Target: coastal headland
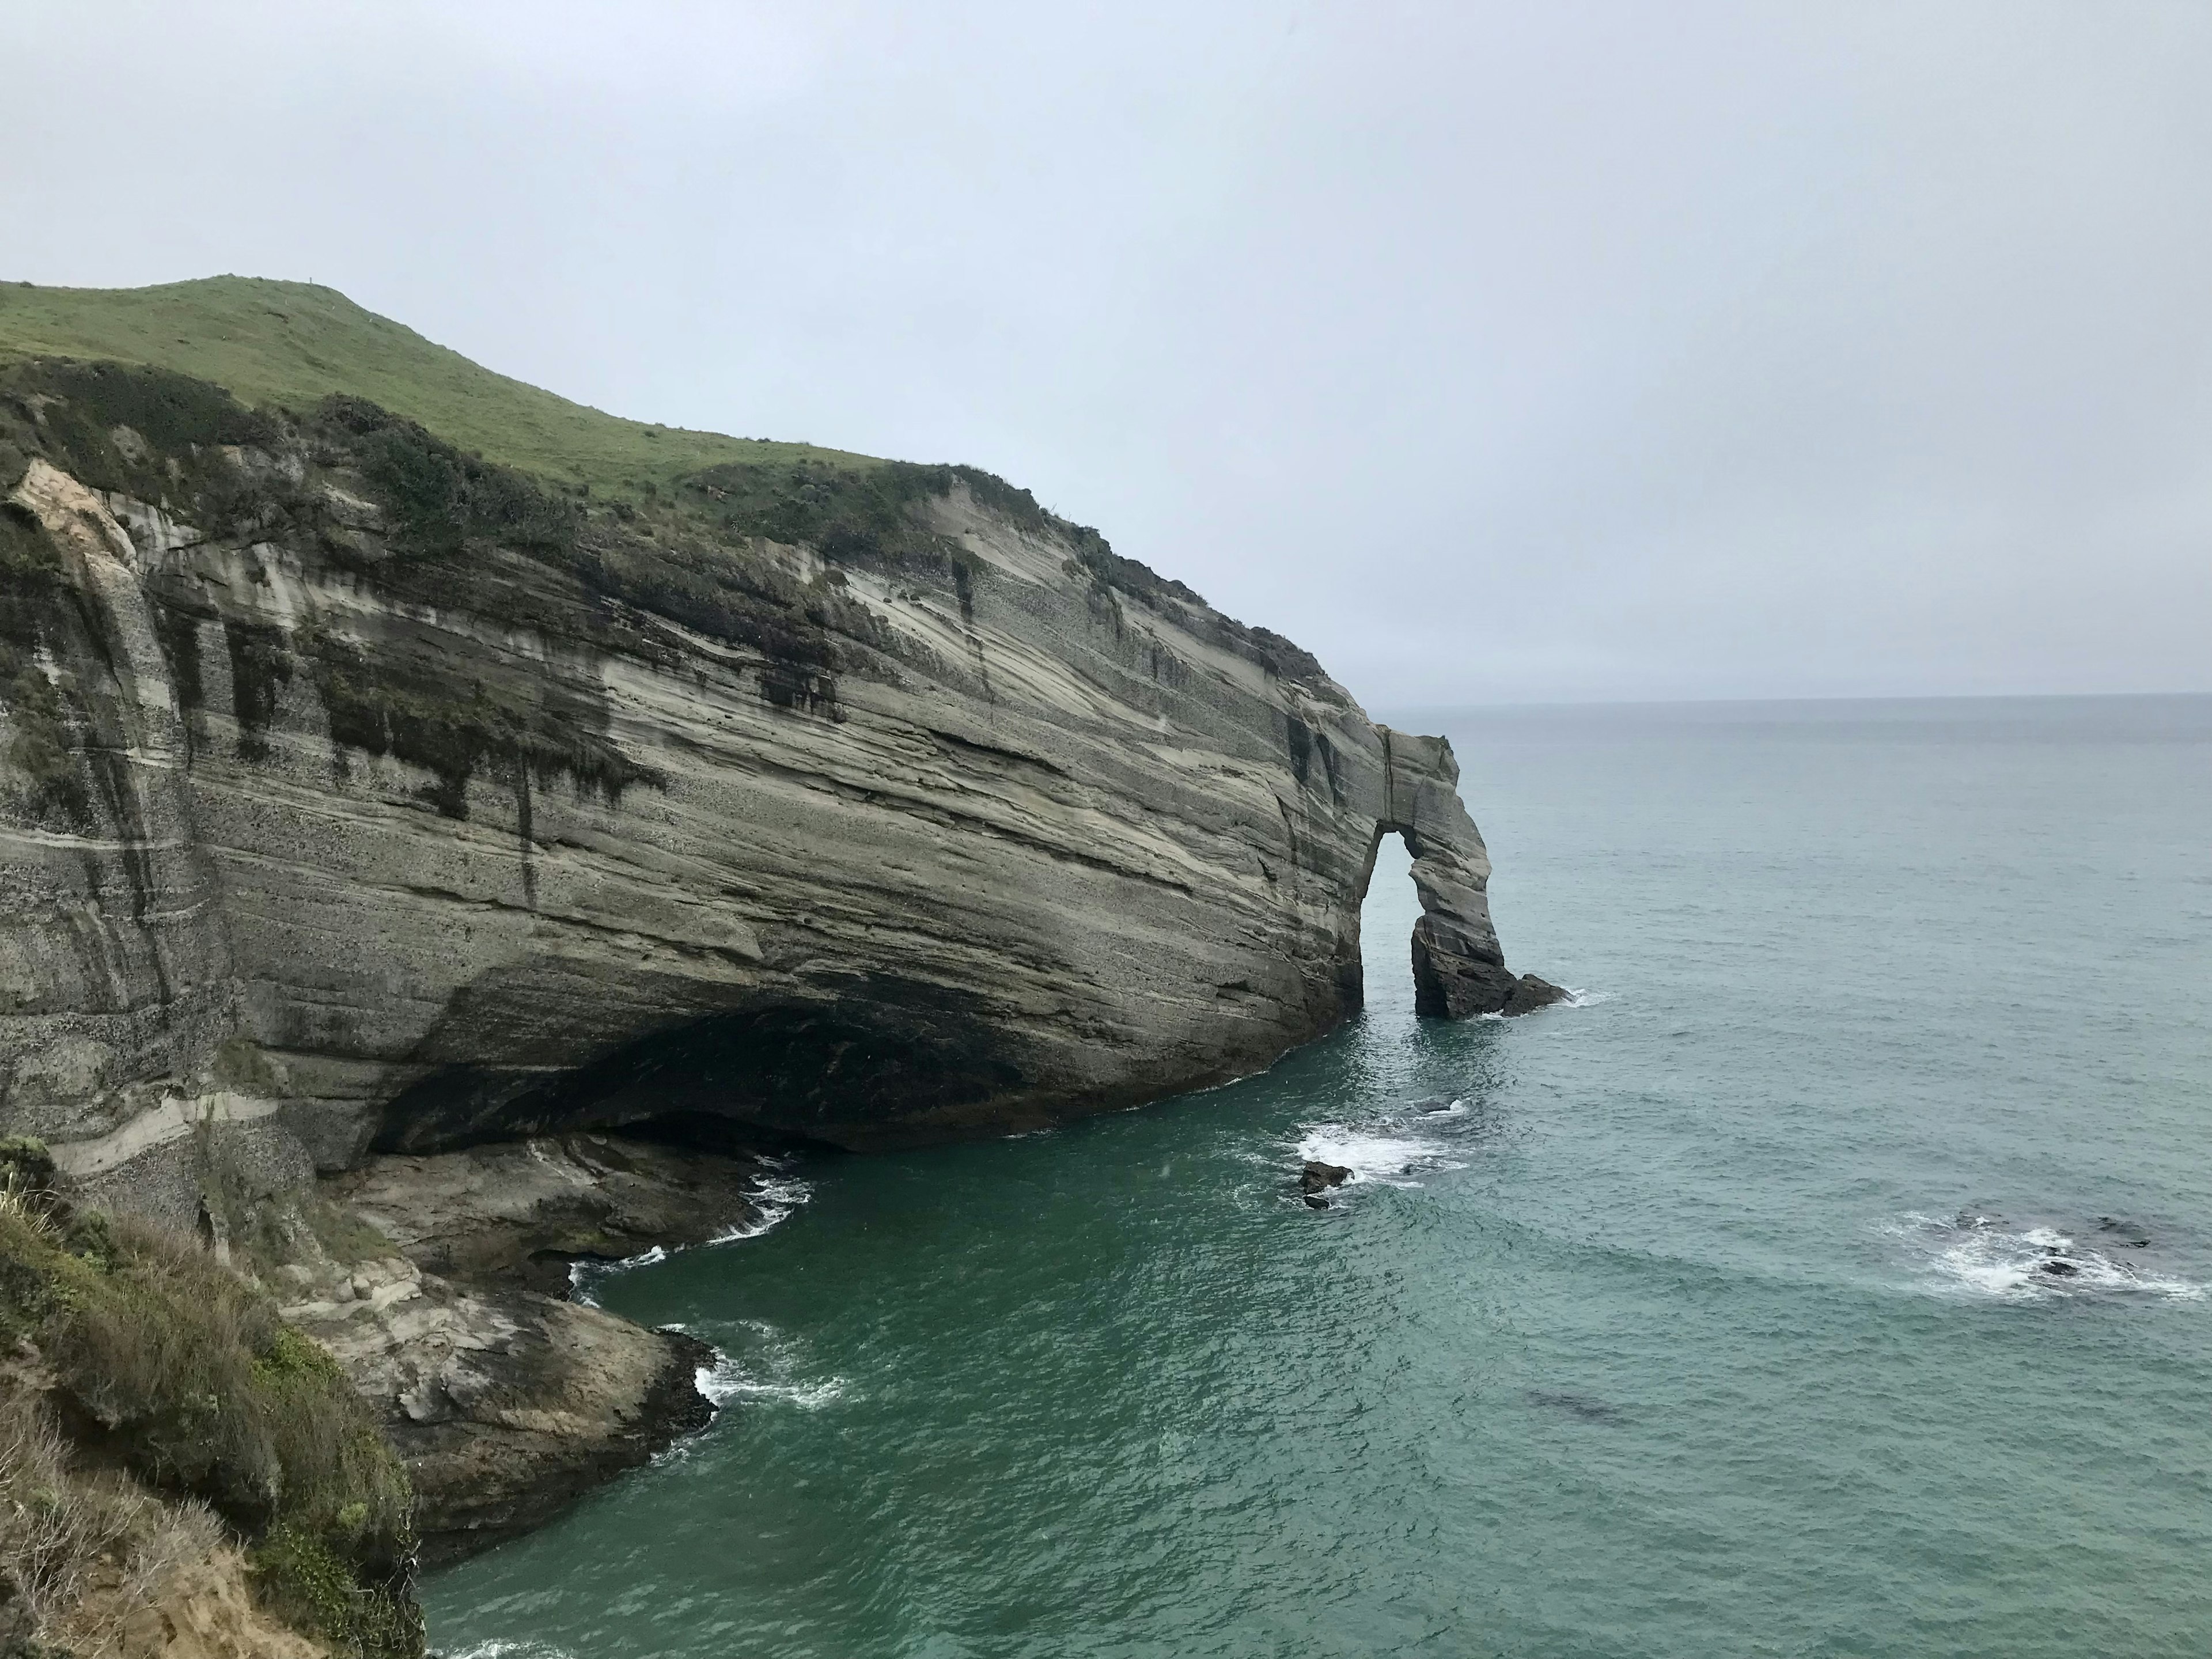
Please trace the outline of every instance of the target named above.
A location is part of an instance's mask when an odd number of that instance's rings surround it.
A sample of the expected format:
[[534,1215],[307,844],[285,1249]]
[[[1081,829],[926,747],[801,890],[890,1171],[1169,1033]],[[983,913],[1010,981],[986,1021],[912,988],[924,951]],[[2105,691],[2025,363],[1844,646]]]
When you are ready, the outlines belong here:
[[869,1151],[1033,1127],[1260,1070],[1359,1008],[1359,910],[1382,836],[1404,836],[1422,907],[1409,963],[1425,1014],[1519,1013],[1560,994],[1505,967],[1485,897],[1490,865],[1446,742],[1381,726],[1299,647],[1231,618],[989,473],[623,422],[491,374],[322,288],[228,277],[140,291],[0,289],[0,1131],[44,1148],[68,1211],[128,1216],[201,1244],[337,1359],[406,1466],[423,1559],[447,1559],[513,1535],[705,1419],[698,1346],[567,1298],[568,1265],[702,1241],[748,1221],[769,1156],[797,1145]]

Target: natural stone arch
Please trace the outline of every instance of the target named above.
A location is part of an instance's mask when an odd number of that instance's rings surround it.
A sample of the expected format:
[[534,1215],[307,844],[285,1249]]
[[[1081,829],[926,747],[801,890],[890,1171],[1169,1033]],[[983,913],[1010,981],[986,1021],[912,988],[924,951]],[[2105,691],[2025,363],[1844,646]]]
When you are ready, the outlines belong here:
[[1449,740],[1442,737],[1413,737],[1378,726],[1383,752],[1383,793],[1367,857],[1367,877],[1370,878],[1381,838],[1392,831],[1400,835],[1412,856],[1412,873],[1423,912],[1412,934],[1411,954],[1418,1015],[1459,1019],[1482,1013],[1519,1013],[1560,1000],[1565,993],[1539,978],[1516,975],[1505,967],[1486,896],[1492,866],[1484,843],[1458,793],[1458,767]]

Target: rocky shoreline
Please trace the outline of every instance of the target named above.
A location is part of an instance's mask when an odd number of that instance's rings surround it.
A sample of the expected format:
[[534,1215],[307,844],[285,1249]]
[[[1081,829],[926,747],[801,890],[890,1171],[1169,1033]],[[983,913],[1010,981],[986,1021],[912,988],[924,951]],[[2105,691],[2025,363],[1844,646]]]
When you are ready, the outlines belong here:
[[715,1413],[696,1381],[716,1359],[714,1349],[679,1332],[648,1330],[570,1297],[573,1266],[694,1246],[750,1226],[763,1166],[754,1160],[605,1135],[571,1134],[424,1157],[386,1157],[321,1184],[322,1198],[388,1243],[393,1254],[358,1262],[290,1263],[277,1273],[289,1294],[284,1317],[327,1346],[381,1416],[414,1480],[422,1565],[441,1565],[540,1526],[571,1501],[707,1425]]

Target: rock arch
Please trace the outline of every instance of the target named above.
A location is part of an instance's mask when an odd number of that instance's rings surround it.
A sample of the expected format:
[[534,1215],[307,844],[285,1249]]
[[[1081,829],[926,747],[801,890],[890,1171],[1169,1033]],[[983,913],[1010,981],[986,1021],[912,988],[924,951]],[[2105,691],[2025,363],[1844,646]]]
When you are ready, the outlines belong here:
[[1412,874],[1423,909],[1410,941],[1417,1014],[1455,1019],[1486,1013],[1517,1014],[1565,999],[1564,990],[1533,975],[1517,975],[1507,969],[1492,920],[1486,890],[1492,866],[1486,846],[1458,792],[1458,765],[1447,738],[1412,736],[1377,726],[1382,748],[1382,790],[1372,843],[1395,830],[1412,854]]

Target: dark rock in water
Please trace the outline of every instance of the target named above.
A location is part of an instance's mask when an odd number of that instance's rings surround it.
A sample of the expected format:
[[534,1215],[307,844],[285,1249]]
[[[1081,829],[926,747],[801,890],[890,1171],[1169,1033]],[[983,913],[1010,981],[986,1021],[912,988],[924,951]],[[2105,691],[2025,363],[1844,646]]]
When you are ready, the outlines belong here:
[[1301,1190],[1309,1195],[1342,1185],[1353,1172],[1349,1167],[1335,1165],[1319,1161],[1308,1161],[1304,1165],[1300,1178]]
[[1308,1208],[1316,1210],[1327,1210],[1333,1207],[1331,1200],[1308,1192],[1304,1197],[1304,1201]]
[[1449,1112],[1457,1102],[1450,1099],[1438,1098],[1415,1103],[1415,1109],[1426,1115]]
[[2060,1259],[2048,1259],[2038,1263],[2039,1269],[2046,1274],[2060,1277],[2070,1277],[2078,1275],[2081,1270],[2077,1264]]
[[1533,975],[1522,975],[1516,980],[1501,1012],[1510,1017],[1525,1013],[1568,1000],[1571,994],[1566,989]]
[[2140,1249],[2148,1248],[2151,1241],[2147,1230],[2136,1224],[2110,1217],[2102,1217],[2098,1220],[2100,1232],[2124,1236],[2118,1242],[2127,1248]]

